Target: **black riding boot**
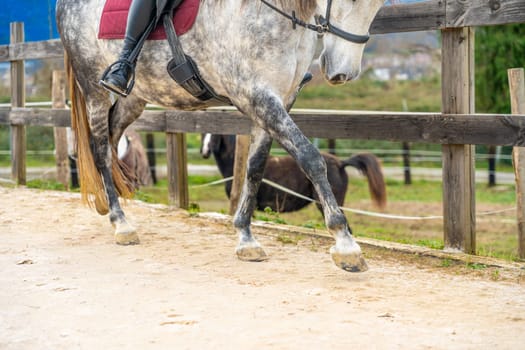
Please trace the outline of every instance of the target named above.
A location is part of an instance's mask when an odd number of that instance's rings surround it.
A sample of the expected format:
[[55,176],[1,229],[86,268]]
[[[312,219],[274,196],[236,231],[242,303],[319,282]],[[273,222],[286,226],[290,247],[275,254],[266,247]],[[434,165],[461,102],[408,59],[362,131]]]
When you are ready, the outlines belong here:
[[[133,0],[128,14],[126,32],[124,40],[124,44],[117,61],[110,65],[101,78],[99,83],[105,88],[110,91],[125,97],[130,93],[134,83],[133,79],[136,62],[138,55],[138,51],[131,58],[132,54],[149,24],[155,19],[156,0]],[[140,51],[141,48],[136,48]]]

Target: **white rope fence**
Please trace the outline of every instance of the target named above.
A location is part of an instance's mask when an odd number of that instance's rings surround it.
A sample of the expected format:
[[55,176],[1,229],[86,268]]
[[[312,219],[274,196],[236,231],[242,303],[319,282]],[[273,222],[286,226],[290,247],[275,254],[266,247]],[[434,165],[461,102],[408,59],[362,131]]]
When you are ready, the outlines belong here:
[[[400,220],[428,220],[443,219],[443,215],[415,216],[408,216],[375,212],[358,209],[343,207],[339,207],[341,210],[361,215]],[[308,197],[287,188],[267,179],[263,179],[262,182],[284,192],[305,200],[312,202],[318,203],[320,202]],[[233,180],[233,176],[203,184],[190,186],[190,188],[199,188],[217,185]],[[475,215],[477,216],[483,216],[492,215],[504,212],[516,210],[516,206],[500,210],[480,212]],[[48,173],[52,172],[54,168],[49,168],[42,174],[27,180],[29,181],[42,178]],[[15,182],[9,179],[1,178],[0,176],[0,182],[15,184]]]
[[[339,207],[342,210],[362,215],[399,220],[424,220],[443,219],[443,216],[439,215],[425,216],[407,216],[374,212],[358,209]],[[267,179],[263,179],[262,182],[282,191],[302,199],[312,202],[318,203],[320,202],[298,193]],[[200,188],[224,183],[233,180],[233,176],[204,184],[191,186],[191,188]],[[476,216],[481,216],[492,215],[509,211],[516,210],[515,205],[514,207],[498,210],[481,212],[476,214]]]

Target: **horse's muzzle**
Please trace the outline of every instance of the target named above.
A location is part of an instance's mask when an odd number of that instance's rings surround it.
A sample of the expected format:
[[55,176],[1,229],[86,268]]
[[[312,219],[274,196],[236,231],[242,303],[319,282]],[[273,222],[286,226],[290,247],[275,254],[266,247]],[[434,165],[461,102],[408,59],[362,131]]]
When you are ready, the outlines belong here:
[[328,79],[328,82],[333,85],[341,85],[352,79],[347,79],[347,75],[345,74],[338,74]]
[[321,70],[325,78],[329,84],[334,85],[341,85],[356,78],[360,74],[360,69],[356,71],[351,69],[349,72],[342,72],[334,70],[336,72],[331,72],[333,68],[331,65],[332,62],[323,55],[321,55],[319,62]]

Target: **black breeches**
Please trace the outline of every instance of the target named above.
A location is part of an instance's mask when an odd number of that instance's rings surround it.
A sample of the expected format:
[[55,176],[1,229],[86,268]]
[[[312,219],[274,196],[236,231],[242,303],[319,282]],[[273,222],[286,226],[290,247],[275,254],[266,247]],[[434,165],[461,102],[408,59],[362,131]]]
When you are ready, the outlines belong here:
[[154,18],[156,14],[156,0],[133,0],[131,4],[129,12],[127,21],[126,34],[126,39],[135,42],[137,42],[148,25]]

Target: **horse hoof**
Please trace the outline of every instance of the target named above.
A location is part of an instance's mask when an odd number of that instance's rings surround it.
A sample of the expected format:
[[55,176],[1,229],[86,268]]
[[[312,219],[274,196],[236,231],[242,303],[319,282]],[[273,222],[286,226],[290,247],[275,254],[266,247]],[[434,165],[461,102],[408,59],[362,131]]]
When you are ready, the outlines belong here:
[[236,253],[238,258],[243,261],[247,261],[258,262],[263,261],[268,259],[268,257],[264,250],[259,246],[253,246],[251,247],[240,247],[236,249]]
[[129,233],[127,234],[115,234],[115,243],[121,245],[132,245],[139,244],[140,242],[138,235],[135,233]]
[[352,252],[345,253],[337,251],[334,245],[330,250],[333,262],[340,268],[346,271],[351,272],[364,272],[368,270],[367,264],[360,251]]
[[139,238],[136,232],[134,227],[127,223],[119,223],[117,227],[115,234],[115,242],[120,245],[128,245],[139,244],[140,242]]

